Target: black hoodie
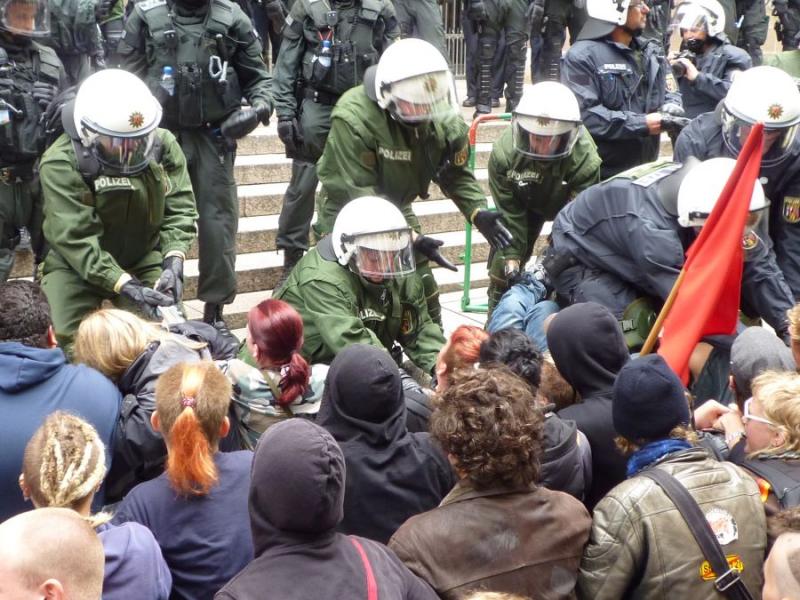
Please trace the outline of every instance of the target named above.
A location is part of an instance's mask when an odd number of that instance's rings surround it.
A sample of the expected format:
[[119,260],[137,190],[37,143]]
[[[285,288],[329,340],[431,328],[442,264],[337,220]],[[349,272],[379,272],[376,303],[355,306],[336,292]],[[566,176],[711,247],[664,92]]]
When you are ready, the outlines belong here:
[[580,394],[582,402],[559,411],[560,418],[573,420],[588,439],[592,450],[592,484],[586,499],[586,506],[591,509],[612,487],[625,479],[626,459],[617,449],[614,442],[616,435],[612,418],[612,388],[618,372],[629,359],[628,351],[619,323],[608,309],[594,302],[574,304],[559,312],[550,325],[547,334],[548,347],[558,370],[569,384]]
[[347,476],[343,519],[338,528],[343,533],[360,535],[385,543],[408,518],[436,507],[455,484],[456,478],[443,452],[433,445],[428,433],[408,433],[406,426],[406,411],[399,371],[394,361],[387,352],[372,346],[355,344],[339,353],[330,366],[316,423],[328,430],[341,446],[347,465]]
[[253,459],[249,505],[252,533],[256,558],[215,596],[215,600],[228,599],[248,600],[301,598],[305,600],[320,598],[327,600],[367,600],[367,568],[354,541],[361,546],[375,580],[378,598],[382,600],[435,600],[437,596],[426,583],[414,576],[387,547],[370,540],[342,535],[334,531],[343,514],[345,463],[340,447],[324,429],[304,419],[289,419],[270,427],[260,439]]

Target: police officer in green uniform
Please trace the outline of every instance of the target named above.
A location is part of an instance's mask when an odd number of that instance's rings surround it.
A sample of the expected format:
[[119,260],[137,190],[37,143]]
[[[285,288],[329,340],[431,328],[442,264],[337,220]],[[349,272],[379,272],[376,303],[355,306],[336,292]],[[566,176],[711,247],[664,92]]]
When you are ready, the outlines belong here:
[[561,83],[546,81],[526,88],[521,101],[514,113],[511,125],[494,144],[489,163],[489,186],[495,203],[513,236],[512,245],[495,254],[490,266],[489,307],[492,310],[508,287],[518,282],[545,222],[552,220],[563,206],[577,194],[600,180],[600,159],[594,142],[586,129],[582,126],[579,105],[573,93]]
[[570,43],[574,44],[587,18],[586,7],[586,0],[532,0],[527,9],[526,15],[530,24],[531,38],[531,78],[535,83],[546,80],[559,81],[562,50],[568,29],[570,36]]
[[751,58],[754,67],[762,64],[763,58],[762,47],[766,41],[769,23],[769,18],[766,13],[765,2],[761,0],[736,0],[736,7],[737,23],[739,27],[736,43],[739,47],[747,51]]
[[366,196],[352,200],[337,214],[332,234],[327,236],[298,262],[284,285],[273,296],[291,304],[303,317],[304,335],[303,355],[310,363],[330,363],[339,351],[356,342],[390,350],[397,342],[412,362],[427,373],[432,373],[438,353],[445,341],[441,329],[431,319],[420,279],[414,276],[415,266],[410,230],[403,215],[397,207],[382,198]]
[[43,250],[43,239],[41,233],[41,203],[36,164],[45,148],[45,133],[42,115],[60,87],[65,84],[65,75],[61,63],[53,50],[33,40],[44,40],[49,33],[49,12],[46,0],[0,0],[0,283],[8,278],[14,264],[14,250],[19,241],[19,230],[25,226],[29,230],[34,251],[39,255]]
[[47,150],[41,160],[40,171],[44,202],[44,233],[50,247],[44,262],[42,285],[51,306],[54,329],[61,346],[68,349],[83,317],[109,299],[154,320],[159,318],[158,306],[171,306],[182,300],[184,257],[195,237],[196,210],[185,159],[172,133],[157,127],[162,115],[161,106],[142,81],[126,71],[110,69],[93,74],[83,82],[73,102],[66,104],[61,115],[65,131]]
[[[261,45],[249,19],[232,0],[145,0],[137,2],[127,22],[117,50],[123,67],[142,77],[164,106],[164,125],[174,133],[186,157],[198,208],[199,262],[198,297],[205,302],[204,321],[226,332],[222,314],[222,306],[232,302],[236,294],[235,256],[238,221],[238,200],[234,176],[235,140],[252,131],[260,121],[266,124],[274,106],[269,92],[270,78],[261,55]],[[250,108],[241,108],[242,96],[249,102]]]
[[381,52],[400,35],[392,3],[388,0],[334,0],[329,4],[315,0],[296,0],[287,19],[281,49],[274,73],[273,87],[278,123],[278,134],[285,145],[287,157],[293,158],[291,182],[284,196],[276,243],[284,252],[284,278],[308,247],[309,229],[314,210],[314,198],[317,185],[316,164],[321,155],[330,126],[330,116],[334,105],[343,92],[361,83],[365,69],[377,63]]
[[51,13],[51,32],[47,42],[56,52],[66,71],[69,85],[77,85],[97,69],[105,67],[105,51],[102,34],[99,26],[98,13],[103,3],[96,0],[48,0]]
[[510,242],[510,235],[497,212],[487,210],[485,196],[467,165],[468,150],[467,127],[457,110],[452,76],[443,57],[427,42],[411,38],[397,41],[385,51],[377,66],[368,70],[363,85],[350,90],[342,96],[332,113],[332,126],[317,170],[323,186],[315,229],[320,236],[329,233],[340,208],[355,196],[374,195],[385,197],[400,208],[414,232],[414,247],[417,252],[417,272],[423,280],[430,314],[434,321],[440,322],[438,289],[428,261],[432,260],[445,267],[456,269],[438,252],[442,242],[420,234],[420,225],[412,209],[412,202],[418,197],[426,198],[431,181],[435,182],[494,247],[506,247]]
[[396,11],[400,29],[403,38],[415,37],[423,40],[434,46],[449,63],[449,54],[446,46],[445,33],[441,8],[438,0],[393,0],[393,4]]

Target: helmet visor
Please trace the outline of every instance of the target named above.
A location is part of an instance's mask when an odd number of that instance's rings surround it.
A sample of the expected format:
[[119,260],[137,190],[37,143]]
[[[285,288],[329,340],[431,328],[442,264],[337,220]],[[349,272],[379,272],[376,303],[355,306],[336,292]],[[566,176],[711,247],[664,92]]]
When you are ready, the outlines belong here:
[[136,173],[144,169],[151,159],[155,141],[156,129],[145,135],[134,137],[126,137],[98,134],[94,139],[92,147],[97,158],[104,166],[121,174],[131,174]]
[[[764,128],[764,140],[761,163],[762,167],[774,165],[778,163],[788,156],[790,148],[795,138],[797,130],[797,124],[788,127],[778,128]],[[724,141],[729,150],[738,156],[753,126],[752,124],[731,114],[726,110],[722,110],[723,122],[722,132]]]
[[13,34],[25,37],[47,37],[50,33],[50,14],[47,2],[42,0],[0,0],[0,28]]
[[354,260],[354,265],[360,275],[370,280],[396,279],[410,274],[415,271],[415,263],[410,229],[406,228],[397,230],[359,235],[354,238],[355,251],[353,256]]
[[520,153],[537,159],[550,160],[561,158],[570,154],[578,137],[579,129],[579,124],[571,121],[566,121],[522,115],[515,115],[512,120],[513,141],[515,150]]
[[457,113],[456,94],[452,74],[448,71],[442,71],[431,73],[426,73],[392,83],[386,93],[390,96],[390,105],[395,116],[403,122],[412,123],[431,121]]

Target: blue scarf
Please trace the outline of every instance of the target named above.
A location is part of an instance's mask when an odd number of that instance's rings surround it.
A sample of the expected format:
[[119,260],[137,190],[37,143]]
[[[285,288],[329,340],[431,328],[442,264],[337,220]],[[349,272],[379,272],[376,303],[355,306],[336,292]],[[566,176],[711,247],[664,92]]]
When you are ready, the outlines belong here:
[[691,448],[691,444],[684,440],[670,439],[666,439],[649,443],[630,456],[627,465],[627,477],[630,478],[662,457],[667,454]]

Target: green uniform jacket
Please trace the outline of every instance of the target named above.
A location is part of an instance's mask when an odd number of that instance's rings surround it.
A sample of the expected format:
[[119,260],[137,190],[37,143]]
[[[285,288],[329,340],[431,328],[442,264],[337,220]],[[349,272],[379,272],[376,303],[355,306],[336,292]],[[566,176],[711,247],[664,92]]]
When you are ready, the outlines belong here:
[[570,155],[560,160],[544,161],[525,156],[515,151],[513,147],[512,128],[508,128],[494,144],[489,162],[489,186],[495,204],[504,217],[505,222],[514,237],[511,245],[502,252],[505,259],[524,259],[541,231],[528,231],[528,213],[535,213],[543,218],[542,222],[552,220],[563,206],[583,190],[600,181],[600,158],[595,144],[587,130],[581,126],[578,138]]
[[[315,19],[314,9],[321,10],[323,15],[327,8],[314,0],[295,1],[287,19],[274,72],[272,87],[277,118],[293,118],[297,116],[299,107],[296,91],[298,80],[313,88],[312,82],[313,62],[321,42],[322,31]],[[346,28],[352,39],[340,39],[343,26],[337,26],[334,42],[334,60],[337,54],[336,45],[356,44],[353,52],[357,57],[354,65],[352,59],[344,57],[333,63],[330,70],[346,69],[348,77],[337,77],[334,71],[330,75],[334,83],[344,82],[348,88],[342,89],[323,85],[329,93],[340,94],[362,81],[364,68],[377,63],[379,56],[392,42],[400,37],[400,31],[391,0],[374,0],[365,4],[364,0],[357,0],[351,3],[337,2],[333,4],[340,15],[339,19],[348,18],[360,23],[357,15],[370,16],[374,21],[369,30],[369,42],[362,48],[358,42],[365,42],[367,24],[356,25],[365,29],[358,30],[352,25]]]
[[319,178],[324,187],[316,227],[318,234],[328,234],[340,209],[350,200],[367,195],[381,195],[402,209],[410,226],[419,232],[419,224],[410,205],[418,197],[426,198],[431,181],[436,182],[467,218],[471,219],[476,211],[486,207],[485,196],[467,165],[468,149],[468,127],[458,113],[441,122],[422,124],[417,127],[401,125],[369,98],[362,84],[346,92],[338,101],[332,113],[332,124],[322,157],[317,165]]
[[405,352],[414,363],[428,373],[432,371],[439,351],[445,342],[441,329],[430,318],[420,278],[412,276],[389,282],[385,285],[369,284],[353,272],[334,261],[324,259],[317,248],[312,248],[293,269],[288,280],[273,296],[290,304],[302,315],[304,327],[303,355],[311,363],[330,363],[338,352],[355,343],[369,344],[384,349],[390,349],[395,341],[402,345]]
[[800,50],[790,50],[766,57],[764,64],[778,68],[784,71],[796,79],[800,78]]
[[184,156],[173,135],[168,130],[158,129],[164,152],[160,163],[153,161],[142,173],[128,177],[111,177],[102,175],[94,180],[95,191],[91,190],[79,172],[72,142],[66,134],[62,134],[44,154],[40,164],[40,177],[44,200],[44,234],[51,247],[45,264],[64,261],[86,281],[102,289],[118,292],[117,285],[127,268],[132,267],[149,252],[159,248],[163,255],[173,252],[186,253],[196,236],[195,222],[197,218],[194,198]]

